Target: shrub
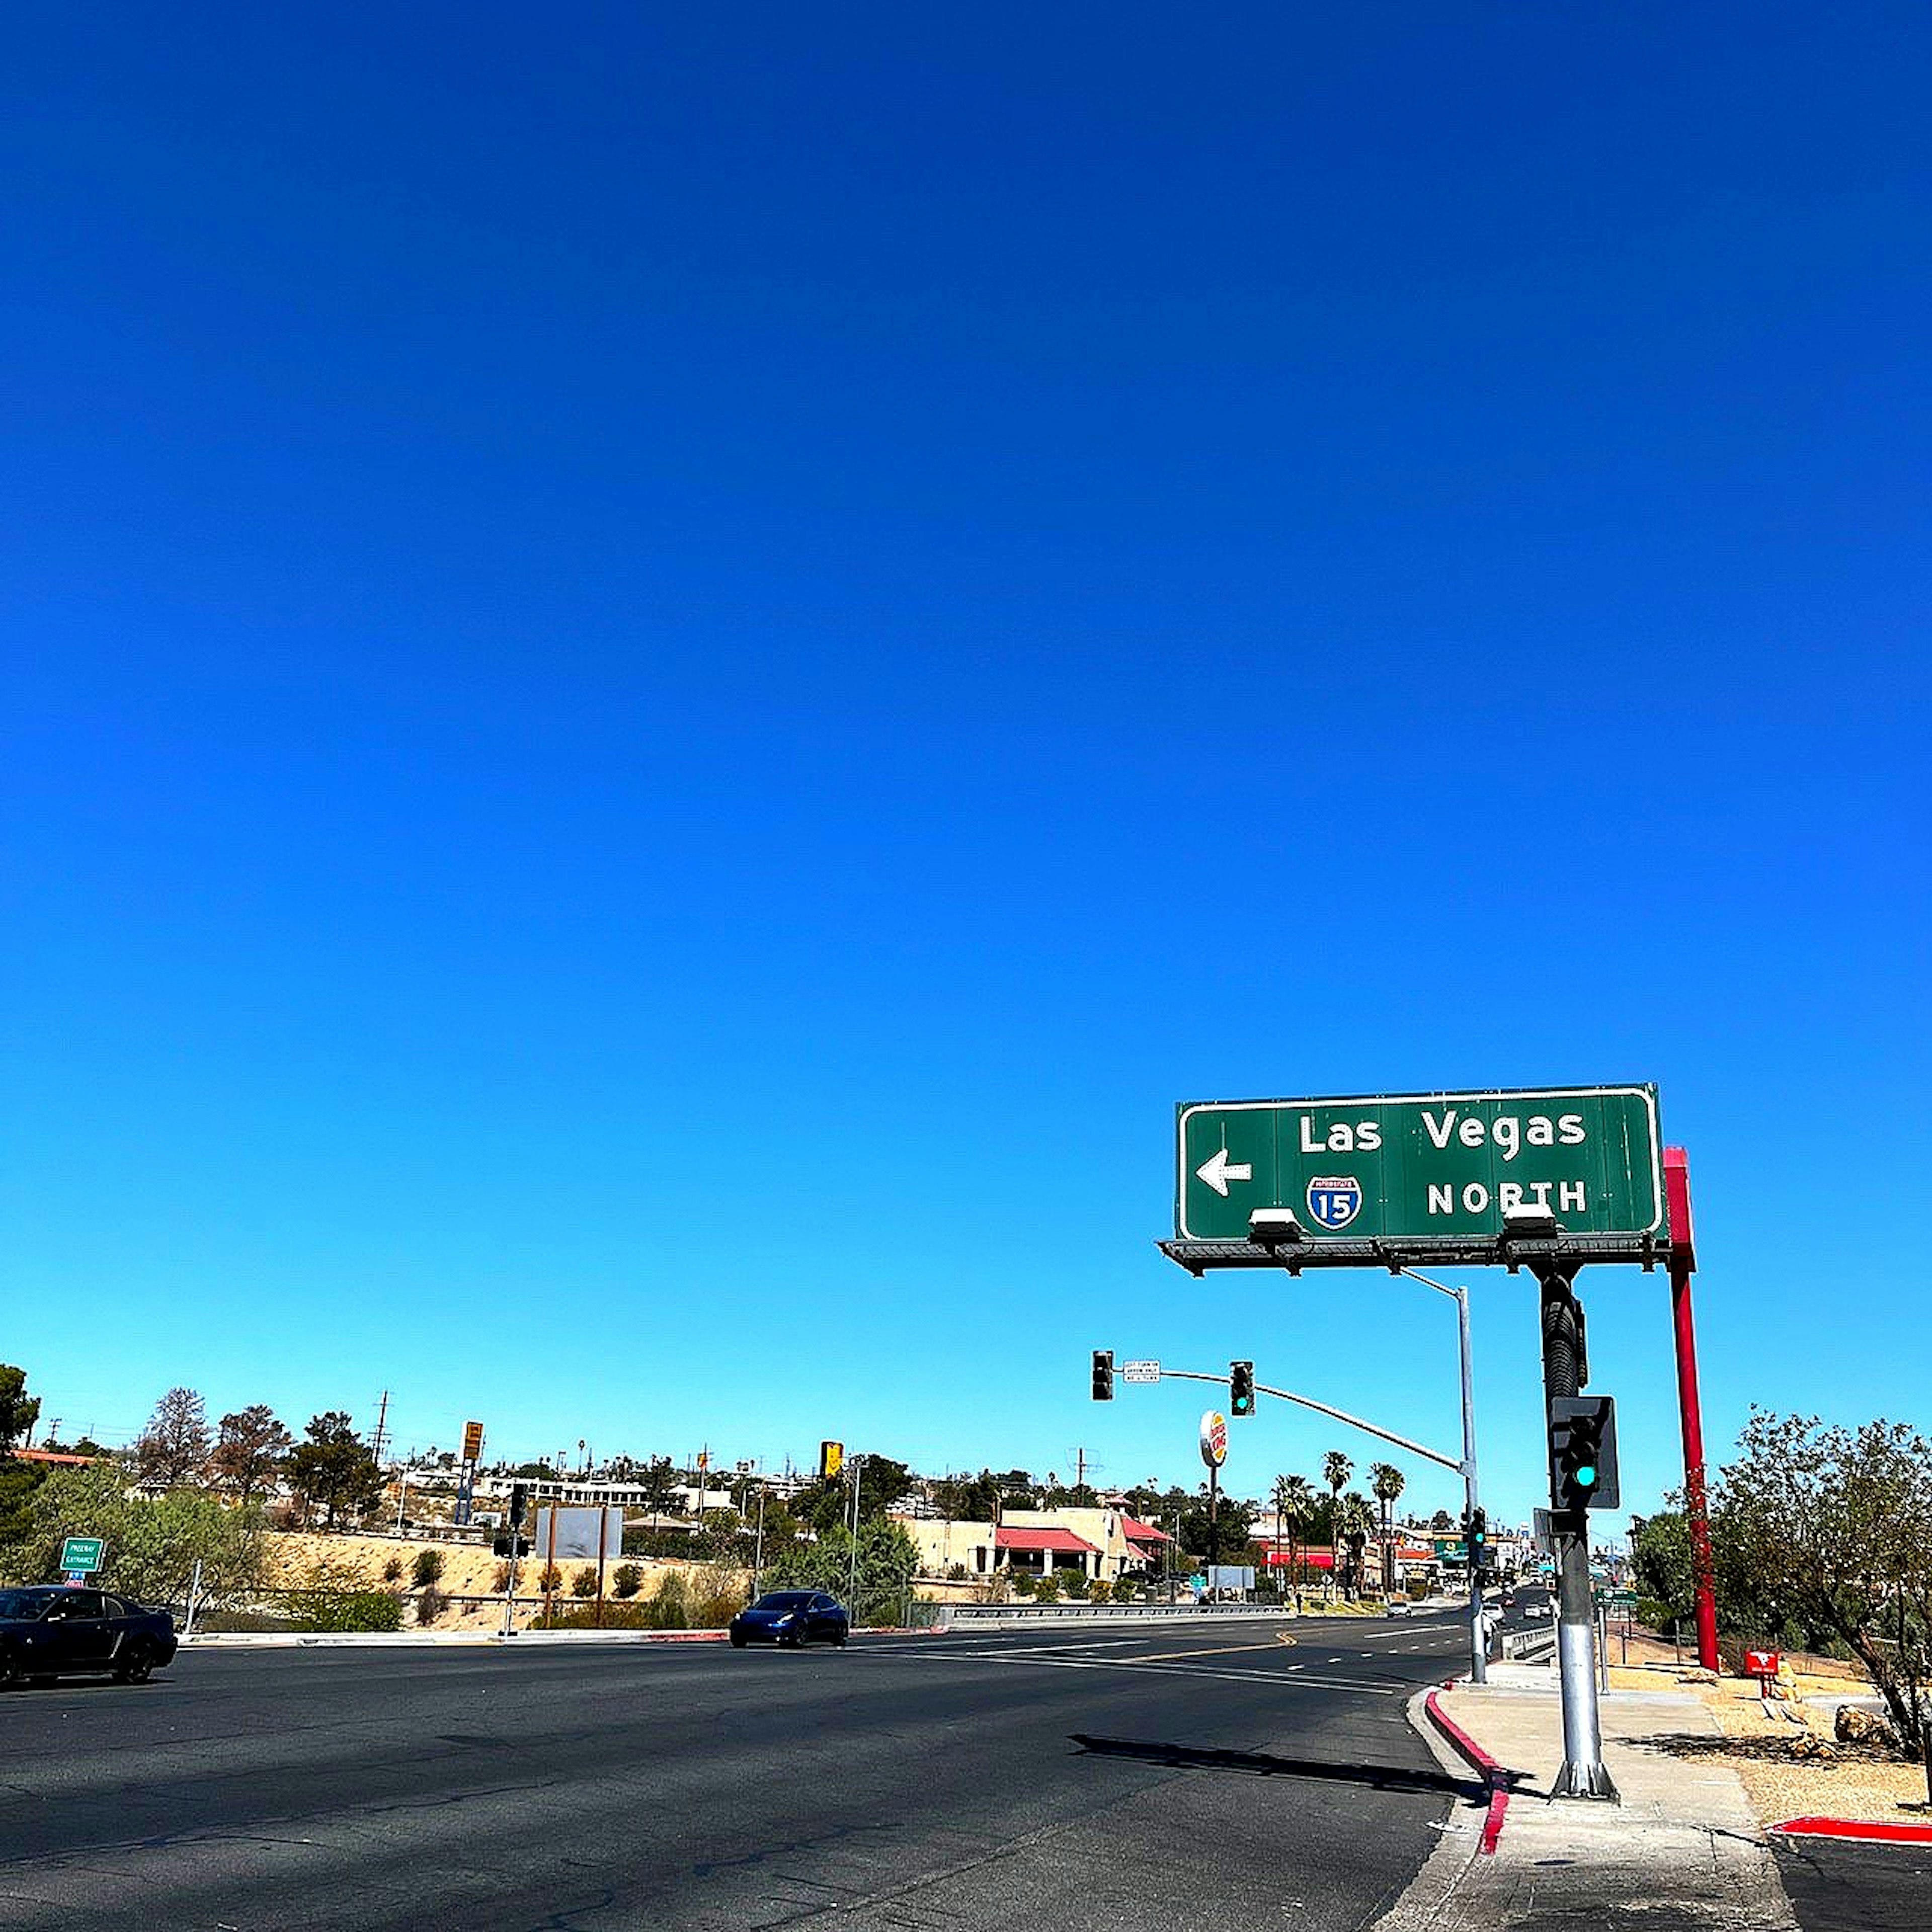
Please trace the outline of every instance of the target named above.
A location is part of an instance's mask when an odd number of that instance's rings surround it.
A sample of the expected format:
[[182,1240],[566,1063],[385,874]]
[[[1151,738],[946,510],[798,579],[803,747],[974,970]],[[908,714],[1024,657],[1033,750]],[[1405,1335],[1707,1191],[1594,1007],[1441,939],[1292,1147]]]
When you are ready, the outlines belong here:
[[1058,1600],[1060,1594],[1060,1580],[1057,1573],[1049,1573],[1038,1580],[1034,1594],[1036,1600],[1044,1603],[1051,1603]]
[[537,1574],[535,1587],[539,1593],[545,1594],[553,1594],[562,1588],[563,1580],[561,1571],[554,1563],[547,1565]]
[[382,1590],[337,1590],[325,1588],[302,1593],[300,1615],[304,1627],[316,1632],[364,1633],[394,1631],[401,1628],[402,1604],[398,1597]]
[[575,1606],[556,1613],[550,1627],[563,1630],[580,1630],[600,1628],[608,1629],[646,1629],[660,1627],[653,1623],[653,1606],[650,1603],[634,1601],[621,1604],[607,1604],[602,1606],[600,1616],[598,1606],[592,1605]]
[[500,1594],[507,1591],[509,1586],[512,1567],[508,1562],[504,1561],[497,1564],[494,1573],[490,1588],[493,1594]]
[[1088,1601],[1096,1604],[1105,1604],[1113,1600],[1114,1592],[1114,1586],[1106,1579],[1095,1579],[1089,1584],[1087,1594]]
[[398,1556],[392,1556],[384,1564],[382,1572],[382,1580],[386,1583],[394,1583],[400,1581],[403,1575],[404,1566],[402,1558]]
[[430,1624],[447,1606],[449,1600],[434,1583],[422,1589],[416,1600],[416,1617],[418,1625]]
[[680,1629],[690,1627],[688,1594],[683,1574],[673,1570],[663,1576],[650,1604],[650,1627],[660,1629]]
[[571,1594],[580,1600],[596,1595],[598,1589],[598,1574],[595,1566],[584,1565],[578,1569],[571,1580],[569,1586]]
[[688,1588],[688,1612],[691,1628],[712,1628],[722,1627],[746,1604],[746,1577],[736,1566],[726,1564],[706,1564],[692,1580]]
[[618,1599],[626,1600],[636,1597],[642,1586],[643,1572],[638,1564],[629,1563],[620,1564],[611,1576],[612,1592]]
[[416,1555],[412,1569],[412,1582],[418,1589],[430,1588],[439,1582],[445,1569],[445,1556],[440,1550],[429,1549],[420,1551]]
[[1083,1573],[1069,1573],[1064,1580],[1063,1586],[1066,1594],[1069,1598],[1078,1600],[1088,1598],[1090,1586],[1089,1580]]

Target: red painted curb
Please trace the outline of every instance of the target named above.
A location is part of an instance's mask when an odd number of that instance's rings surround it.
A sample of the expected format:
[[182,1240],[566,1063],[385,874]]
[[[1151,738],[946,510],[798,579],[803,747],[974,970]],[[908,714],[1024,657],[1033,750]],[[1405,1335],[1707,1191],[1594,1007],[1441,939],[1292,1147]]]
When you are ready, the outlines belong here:
[[1910,1825],[1807,1816],[1772,1825],[1768,1828],[1776,1833],[1874,1844],[1910,1845],[1932,1845],[1932,1825]]
[[1442,1710],[1438,1702],[1440,1692],[1430,1691],[1424,1705],[1431,1719],[1455,1748],[1473,1767],[1482,1773],[1490,1792],[1489,1804],[1479,1846],[1479,1855],[1492,1855],[1503,1828],[1510,1796],[1506,1768]]

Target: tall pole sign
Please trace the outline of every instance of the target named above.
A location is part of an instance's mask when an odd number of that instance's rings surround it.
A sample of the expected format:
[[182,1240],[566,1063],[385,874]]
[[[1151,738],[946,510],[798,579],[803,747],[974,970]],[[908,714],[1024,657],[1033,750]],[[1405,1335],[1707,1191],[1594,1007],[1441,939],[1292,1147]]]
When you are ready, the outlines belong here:
[[458,1526],[468,1525],[472,1521],[475,1480],[483,1447],[484,1426],[480,1420],[471,1420],[465,1422],[457,1496],[452,1514],[453,1522]]
[[1209,1549],[1208,1558],[1210,1589],[1213,1586],[1212,1573],[1219,1560],[1218,1516],[1218,1477],[1227,1457],[1228,1426],[1226,1416],[1218,1411],[1204,1412],[1199,1422],[1198,1444],[1202,1459],[1208,1472],[1209,1492]]

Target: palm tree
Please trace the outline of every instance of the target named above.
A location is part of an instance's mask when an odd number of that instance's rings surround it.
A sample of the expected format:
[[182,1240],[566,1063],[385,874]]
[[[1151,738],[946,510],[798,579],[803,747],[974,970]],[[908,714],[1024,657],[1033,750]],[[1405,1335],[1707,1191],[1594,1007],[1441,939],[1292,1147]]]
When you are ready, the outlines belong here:
[[[1331,1511],[1339,1511],[1341,1492],[1353,1472],[1352,1460],[1341,1451],[1328,1451],[1324,1457],[1323,1480],[1331,1492]],[[1331,1552],[1330,1588],[1332,1594],[1336,1564],[1339,1561],[1340,1542],[1339,1526],[1331,1512]]]
[[1346,1539],[1349,1551],[1346,1593],[1352,1600],[1358,1594],[1363,1554],[1366,1542],[1376,1529],[1375,1513],[1366,1498],[1358,1492],[1352,1491],[1336,1504],[1335,1543],[1338,1551]]
[[[1304,1477],[1296,1474],[1281,1479],[1277,1486],[1278,1503],[1290,1526],[1291,1561],[1288,1569],[1292,1588],[1296,1571],[1294,1559],[1314,1510],[1317,1495],[1312,1485]],[[1285,1501],[1280,1501],[1285,1490]]]
[[1385,1595],[1392,1589],[1394,1580],[1393,1541],[1393,1506],[1406,1486],[1406,1476],[1394,1466],[1384,1461],[1370,1466],[1371,1490],[1381,1504],[1381,1532],[1383,1552],[1382,1588]]

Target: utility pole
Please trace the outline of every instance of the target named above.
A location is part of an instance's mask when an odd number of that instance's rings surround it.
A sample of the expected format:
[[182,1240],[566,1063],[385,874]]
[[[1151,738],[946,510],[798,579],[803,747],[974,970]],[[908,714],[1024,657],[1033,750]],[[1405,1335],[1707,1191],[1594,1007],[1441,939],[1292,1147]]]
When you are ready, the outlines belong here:
[[848,1616],[856,1614],[856,1590],[860,1500],[860,1493],[865,1456],[858,1454],[848,1460],[853,1472],[853,1490],[851,1505],[851,1540],[848,1575]]
[[1484,1625],[1484,1597],[1480,1570],[1468,1544],[1468,1526],[1473,1523],[1479,1502],[1468,1293],[1466,1287],[1450,1288],[1411,1268],[1403,1268],[1403,1274],[1454,1299],[1457,1304],[1463,1448],[1461,1472],[1465,1480],[1465,1552],[1470,1556],[1468,1610],[1472,1682],[1486,1683],[1487,1636]]
[[386,1388],[382,1393],[380,1399],[378,1420],[374,1430],[371,1454],[373,1460],[380,1468],[382,1461],[386,1436],[386,1410],[389,1393]]
[[[1557,1570],[1558,1658],[1564,1760],[1552,1794],[1556,1796],[1618,1800],[1617,1790],[1603,1761],[1593,1648],[1594,1617],[1588,1567],[1588,1511],[1563,1510],[1552,1472],[1551,1522]],[[1586,1376],[1582,1312],[1573,1289],[1580,1263],[1551,1260],[1537,1267],[1540,1292],[1546,1440],[1550,1403],[1556,1399],[1579,1396]]]

